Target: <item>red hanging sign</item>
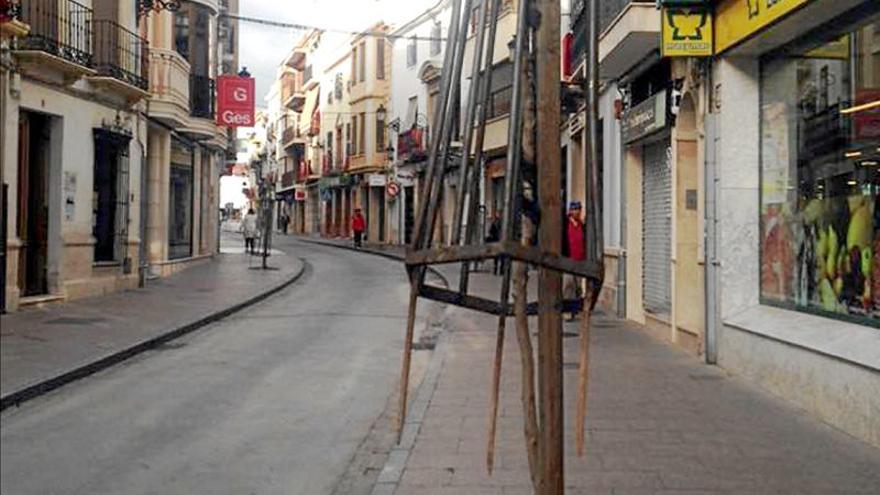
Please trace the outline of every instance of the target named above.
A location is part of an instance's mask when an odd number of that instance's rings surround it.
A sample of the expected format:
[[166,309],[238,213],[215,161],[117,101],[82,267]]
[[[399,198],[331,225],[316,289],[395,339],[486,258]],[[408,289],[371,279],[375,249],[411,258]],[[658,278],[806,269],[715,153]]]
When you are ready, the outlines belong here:
[[252,127],[255,122],[255,80],[250,77],[244,77],[232,75],[222,75],[217,78],[217,125],[229,127]]

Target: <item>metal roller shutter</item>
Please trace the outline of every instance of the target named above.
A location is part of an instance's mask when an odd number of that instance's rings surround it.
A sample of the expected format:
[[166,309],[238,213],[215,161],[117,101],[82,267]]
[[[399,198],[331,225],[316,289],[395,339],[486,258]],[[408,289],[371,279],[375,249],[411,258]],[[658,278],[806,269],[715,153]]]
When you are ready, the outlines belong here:
[[667,139],[644,146],[644,158],[642,191],[643,195],[643,295],[645,310],[656,314],[669,314],[671,306],[671,183],[670,143]]

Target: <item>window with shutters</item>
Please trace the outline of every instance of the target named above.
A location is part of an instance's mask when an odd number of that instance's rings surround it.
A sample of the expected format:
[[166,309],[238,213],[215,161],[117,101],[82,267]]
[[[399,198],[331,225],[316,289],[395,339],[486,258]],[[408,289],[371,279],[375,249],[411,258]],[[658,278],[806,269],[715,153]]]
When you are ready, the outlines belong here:
[[377,52],[376,59],[376,78],[379,80],[385,80],[385,38],[378,38],[376,41],[376,48]]
[[352,118],[351,130],[350,149],[352,156],[357,156],[359,153],[359,146],[357,142],[358,135],[358,116],[354,115]]
[[407,67],[414,67],[417,62],[417,40],[415,36],[413,36],[408,40],[407,51]]
[[376,152],[381,153],[385,151],[385,122],[377,115],[375,123],[376,125]]
[[366,46],[365,42],[361,42],[359,46],[358,75],[358,82],[365,82],[366,70]]
[[440,54],[442,47],[441,42],[442,44],[442,27],[440,21],[435,21],[431,33],[431,38],[430,53],[432,56]]
[[357,65],[358,51],[356,46],[352,48],[351,55],[351,84],[356,83]]
[[360,133],[358,137],[358,153],[363,156],[366,152],[366,113],[362,112],[359,119],[361,124],[360,129]]
[[509,62],[503,62],[494,66],[493,69],[488,110],[488,118],[496,118],[508,114],[510,110],[511,99],[512,95],[513,69],[513,64]]

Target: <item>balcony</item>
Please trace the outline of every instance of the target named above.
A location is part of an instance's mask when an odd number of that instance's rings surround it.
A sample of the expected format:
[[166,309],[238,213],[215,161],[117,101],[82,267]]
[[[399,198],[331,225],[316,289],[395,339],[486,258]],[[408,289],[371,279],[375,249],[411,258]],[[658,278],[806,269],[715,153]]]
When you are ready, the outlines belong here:
[[189,108],[190,92],[189,75],[190,67],[180,54],[173,50],[163,50],[152,48],[149,52],[150,67],[149,72],[149,83],[150,96],[149,115],[170,127],[177,128],[185,127],[189,121]]
[[414,127],[402,133],[398,136],[397,148],[398,150],[398,158],[405,163],[414,163],[426,160],[427,133],[426,129],[418,127]]
[[[611,0],[603,3],[600,15],[600,39],[599,44],[600,78],[617,78],[629,70],[632,66],[660,48],[661,11],[656,8],[656,2],[652,0],[648,1]],[[575,39],[575,49],[580,44]],[[580,17],[585,20],[586,14]]]
[[225,144],[218,134],[219,127],[214,123],[215,107],[215,81],[208,77],[191,74],[189,78],[189,118],[186,126],[179,130],[191,139],[197,141],[206,141],[213,140],[209,144],[220,147]]
[[304,145],[306,141],[305,136],[301,132],[299,128],[295,126],[289,126],[284,129],[282,136],[282,146],[287,149],[295,145]]
[[298,73],[291,73],[289,72],[282,75],[281,80],[281,90],[282,102],[285,107],[295,112],[301,112],[306,99],[303,90],[302,79],[302,75]]
[[37,73],[51,68],[60,73],[65,83],[71,83],[83,75],[94,74],[93,37],[93,10],[72,0],[21,0],[20,5],[20,20],[30,27],[29,33],[18,41],[16,56],[22,61],[23,69],[30,73]]
[[197,118],[208,119],[214,119],[215,111],[215,81],[209,77],[192,74],[190,77],[190,115]]
[[146,40],[115,22],[104,20],[94,21],[94,40],[95,52],[94,57],[95,65],[98,75],[89,79],[96,85],[106,87],[112,91],[120,93],[132,102],[148,96],[149,82],[149,57],[148,44]]
[[302,71],[304,69],[306,57],[306,48],[294,48],[289,57],[284,62],[286,66],[290,68],[298,71]]
[[292,170],[284,172],[282,175],[281,184],[282,189],[286,189],[294,186],[296,173]]

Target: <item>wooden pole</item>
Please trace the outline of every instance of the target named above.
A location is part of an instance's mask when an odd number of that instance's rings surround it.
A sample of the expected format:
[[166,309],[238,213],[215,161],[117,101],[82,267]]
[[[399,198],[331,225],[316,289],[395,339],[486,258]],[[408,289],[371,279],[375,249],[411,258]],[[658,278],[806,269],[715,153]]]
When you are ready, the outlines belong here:
[[[536,0],[540,23],[536,33],[536,67],[537,119],[537,142],[538,191],[541,216],[538,240],[541,252],[559,256],[562,250],[560,125],[561,119],[560,94],[560,2],[556,0]],[[562,281],[560,272],[543,268],[539,270],[538,313],[538,369],[540,421],[540,477],[538,493],[542,495],[560,495],[564,492],[562,336],[562,322],[560,309]]]

